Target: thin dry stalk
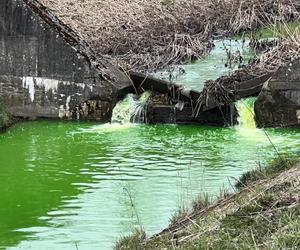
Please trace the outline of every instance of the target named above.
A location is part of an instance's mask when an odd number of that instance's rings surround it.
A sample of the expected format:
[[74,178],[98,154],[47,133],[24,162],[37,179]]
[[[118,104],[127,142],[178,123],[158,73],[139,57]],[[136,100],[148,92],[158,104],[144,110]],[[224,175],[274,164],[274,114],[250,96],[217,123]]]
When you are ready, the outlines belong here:
[[212,0],[205,1],[201,0],[93,0],[38,0],[49,8],[67,24],[81,35],[92,47],[99,54],[104,55],[127,70],[148,71],[165,68],[169,65],[185,63],[201,57],[212,49],[211,40],[215,37],[223,37],[229,35],[242,33],[270,23],[293,20],[299,18],[300,4],[298,0]]

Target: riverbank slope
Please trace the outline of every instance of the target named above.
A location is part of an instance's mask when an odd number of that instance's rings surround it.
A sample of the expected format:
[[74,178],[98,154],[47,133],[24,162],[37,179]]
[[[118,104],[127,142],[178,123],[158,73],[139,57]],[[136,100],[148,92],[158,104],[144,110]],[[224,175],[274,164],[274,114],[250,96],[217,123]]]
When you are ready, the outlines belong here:
[[192,212],[185,214],[169,227],[161,233],[148,239],[144,232],[138,232],[134,235],[123,239],[117,244],[116,249],[233,249],[241,248],[246,249],[262,248],[279,249],[296,249],[300,247],[300,207],[299,203],[300,197],[300,166],[299,162],[281,157],[275,160],[265,169],[259,169],[249,172],[242,176],[238,183],[236,193],[227,197],[223,197],[212,204],[207,206],[195,206]]

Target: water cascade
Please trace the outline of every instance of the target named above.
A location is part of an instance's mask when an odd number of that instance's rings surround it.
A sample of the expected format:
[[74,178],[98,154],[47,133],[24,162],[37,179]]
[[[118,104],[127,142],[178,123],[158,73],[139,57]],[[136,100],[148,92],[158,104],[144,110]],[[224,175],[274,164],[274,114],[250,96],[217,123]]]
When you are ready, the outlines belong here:
[[150,92],[144,92],[139,98],[136,96],[132,94],[128,94],[124,99],[117,103],[117,104],[113,111],[112,119],[112,123],[117,123],[124,124],[132,122],[135,123],[144,123],[145,119],[145,110],[147,103],[147,101],[150,96]]
[[[0,249],[75,249],[112,249],[120,235],[130,234],[134,228],[143,227],[148,235],[158,233],[169,225],[169,218],[180,207],[184,207],[201,192],[215,198],[220,192],[220,187],[231,189],[231,184],[228,177],[239,178],[244,172],[254,168],[258,160],[263,165],[277,155],[263,131],[255,128],[254,113],[255,98],[240,100],[235,104],[239,114],[239,127],[235,129],[209,126],[179,126],[162,125],[134,126],[129,122],[144,122],[148,99],[151,93],[147,92],[139,97],[131,94],[117,104],[113,112],[112,124],[70,123],[45,121],[21,123],[10,129],[9,133],[0,134],[0,188],[1,198],[0,215]],[[226,56],[220,41],[211,55],[195,63],[183,67],[187,73],[182,75],[178,81],[189,87],[201,90],[205,81],[227,74],[230,69],[224,66]],[[266,129],[273,143],[279,146],[281,152],[291,152],[300,155],[300,134],[298,130]],[[32,88],[32,79],[26,79],[25,87]],[[234,50],[243,50],[233,47],[235,42],[225,42]],[[46,87],[57,87],[44,81]],[[244,61],[250,55],[245,50]],[[232,106],[232,124],[235,117]],[[30,97],[34,97],[33,89]]]
[[257,98],[252,97],[250,98],[244,99],[237,102],[236,105],[237,111],[238,109],[239,119],[238,117],[239,126],[243,128],[256,128],[256,126],[254,116],[254,103],[256,99]]

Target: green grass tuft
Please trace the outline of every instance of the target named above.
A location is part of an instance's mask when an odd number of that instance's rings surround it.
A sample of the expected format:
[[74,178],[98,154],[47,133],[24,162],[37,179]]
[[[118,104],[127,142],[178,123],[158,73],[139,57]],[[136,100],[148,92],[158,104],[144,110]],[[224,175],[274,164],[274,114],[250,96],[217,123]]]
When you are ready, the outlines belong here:
[[146,238],[146,233],[142,230],[137,230],[136,228],[136,230],[132,235],[123,237],[120,241],[116,244],[115,249],[124,250],[142,249],[141,246],[142,246],[144,241]]
[[272,160],[265,168],[260,166],[254,170],[244,173],[236,184],[237,189],[238,188],[242,188],[248,186],[253,183],[259,180],[265,179],[266,178],[270,178],[284,171],[289,169],[295,165],[299,160],[296,156],[291,155],[283,154]]
[[273,244],[272,248],[275,249],[299,249],[300,247],[300,217],[299,215],[295,216],[287,215],[284,219],[285,224],[283,228],[284,229],[279,230],[273,237]]

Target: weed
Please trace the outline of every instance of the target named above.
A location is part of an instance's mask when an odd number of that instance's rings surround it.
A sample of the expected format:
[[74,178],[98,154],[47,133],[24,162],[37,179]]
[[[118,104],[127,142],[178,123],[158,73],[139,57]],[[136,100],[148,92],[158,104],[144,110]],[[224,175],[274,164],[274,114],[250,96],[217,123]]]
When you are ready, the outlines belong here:
[[193,209],[194,211],[201,210],[205,208],[210,204],[211,204],[211,200],[210,196],[206,193],[203,194],[198,196],[194,199],[194,200],[192,204]]
[[236,184],[237,189],[238,188],[242,188],[247,186],[255,182],[256,181],[267,178],[270,178],[284,171],[289,169],[295,165],[298,161],[298,159],[296,155],[279,154],[279,156],[274,159],[264,168],[259,165],[259,167],[254,170],[244,173],[241,177]]
[[116,244],[115,249],[126,250],[126,249],[130,250],[137,249],[142,249],[141,247],[143,243],[143,242],[146,238],[146,235],[144,231],[136,229],[134,233],[132,235],[123,237],[120,241]]
[[[293,157],[286,155],[281,155],[281,158],[273,160],[267,168],[259,169],[246,176],[251,176],[252,180],[259,178],[270,178],[269,182],[257,182],[253,184],[251,188],[245,188],[226,199],[222,199],[211,205],[210,208],[202,211],[202,208],[208,205],[209,200],[206,196],[198,199],[194,208],[196,214],[190,213],[188,220],[191,223],[182,223],[182,221],[177,225],[175,230],[171,229],[165,233],[146,240],[144,234],[136,234],[130,239],[125,239],[124,243],[119,241],[119,249],[176,249],[174,250],[214,249],[299,249],[300,245],[300,214],[299,197],[300,185],[299,181],[300,171],[298,168],[289,169],[298,161]],[[244,182],[249,184],[249,179],[245,179]]]
[[179,208],[172,216],[170,220],[170,225],[172,225],[176,223],[187,216],[189,211],[183,206]]

